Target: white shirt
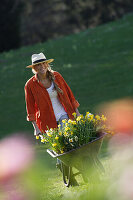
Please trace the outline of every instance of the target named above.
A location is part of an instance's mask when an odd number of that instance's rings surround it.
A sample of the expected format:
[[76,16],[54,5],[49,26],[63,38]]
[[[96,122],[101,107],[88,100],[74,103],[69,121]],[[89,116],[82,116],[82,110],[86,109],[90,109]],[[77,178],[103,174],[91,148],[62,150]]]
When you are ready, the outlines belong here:
[[59,121],[60,117],[63,115],[67,114],[64,109],[64,108],[60,102],[58,98],[58,96],[57,92],[54,87],[54,83],[52,82],[51,86],[48,88],[47,89],[47,93],[48,91],[51,100],[54,112],[56,120],[57,121]]

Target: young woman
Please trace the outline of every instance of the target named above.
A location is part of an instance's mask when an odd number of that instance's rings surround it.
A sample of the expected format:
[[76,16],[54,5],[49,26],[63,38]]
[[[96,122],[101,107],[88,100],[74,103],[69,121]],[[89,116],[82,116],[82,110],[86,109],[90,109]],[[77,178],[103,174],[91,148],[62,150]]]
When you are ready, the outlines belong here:
[[33,54],[31,60],[32,58],[32,65],[26,67],[32,69],[33,73],[35,73],[35,75],[28,80],[25,86],[25,96],[27,112],[27,120],[32,122],[34,129],[34,135],[38,135],[40,134],[49,128],[56,128],[59,123],[62,125],[62,120],[65,119],[73,119],[73,114],[75,111],[78,117],[80,114],[78,110],[79,103],[76,100],[70,88],[65,81],[62,76],[58,72],[51,70],[49,63],[53,62],[54,59],[51,59],[47,60],[44,54],[40,53],[41,54]]

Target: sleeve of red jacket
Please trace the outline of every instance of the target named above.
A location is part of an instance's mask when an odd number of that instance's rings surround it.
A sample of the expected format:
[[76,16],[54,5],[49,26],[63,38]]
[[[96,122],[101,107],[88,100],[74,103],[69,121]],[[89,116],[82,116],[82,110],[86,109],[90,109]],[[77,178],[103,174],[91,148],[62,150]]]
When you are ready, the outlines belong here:
[[72,104],[75,109],[79,107],[80,104],[78,102],[75,98],[73,94],[73,93],[68,85],[62,76],[60,75],[61,78],[63,82],[68,95]]
[[27,83],[25,86],[25,99],[26,103],[27,117],[27,121],[35,121],[36,119],[36,115],[35,102],[32,92],[29,86],[28,85]]

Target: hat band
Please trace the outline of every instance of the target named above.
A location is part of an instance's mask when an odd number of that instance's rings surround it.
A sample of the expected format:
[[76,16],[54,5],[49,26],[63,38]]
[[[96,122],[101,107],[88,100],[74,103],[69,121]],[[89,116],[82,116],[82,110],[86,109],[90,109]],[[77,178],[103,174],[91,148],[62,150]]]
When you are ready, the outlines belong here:
[[33,62],[33,64],[35,64],[41,62],[46,61],[46,59],[40,59]]

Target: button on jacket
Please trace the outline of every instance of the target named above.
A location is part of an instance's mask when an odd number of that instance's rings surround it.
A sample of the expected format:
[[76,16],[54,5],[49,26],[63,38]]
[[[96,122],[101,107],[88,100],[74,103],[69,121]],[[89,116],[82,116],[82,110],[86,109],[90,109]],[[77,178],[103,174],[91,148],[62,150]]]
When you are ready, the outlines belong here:
[[[57,124],[51,100],[48,93],[46,89],[41,82],[38,81],[37,76],[38,75],[35,75],[29,79],[25,85],[25,95],[27,114],[27,121],[36,121],[37,124],[40,130],[43,132],[49,128],[56,128],[57,126]],[[68,115],[70,119],[73,119],[73,117],[72,113],[74,113],[76,108],[80,105],[79,104],[76,100],[70,88],[63,78],[58,72],[54,71],[55,80],[54,80],[57,85],[58,85],[61,90],[62,88],[63,93],[59,93],[58,91],[58,97],[60,102],[64,108]]]

